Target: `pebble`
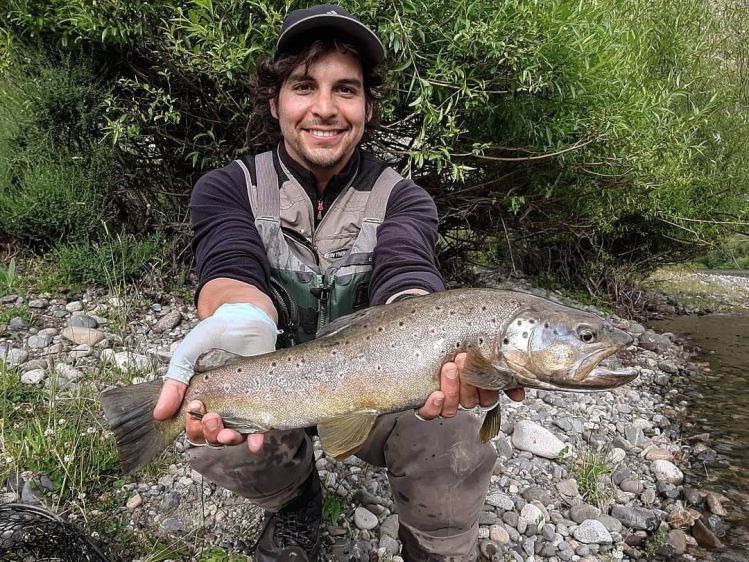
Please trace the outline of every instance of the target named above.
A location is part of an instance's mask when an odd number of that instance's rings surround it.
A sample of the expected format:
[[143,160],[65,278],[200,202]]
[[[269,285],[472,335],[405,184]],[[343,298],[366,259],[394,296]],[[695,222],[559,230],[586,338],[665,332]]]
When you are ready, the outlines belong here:
[[377,516],[365,508],[363,507],[357,507],[354,513],[354,522],[357,528],[361,530],[371,530],[378,526],[378,521]]
[[549,459],[557,459],[564,448],[565,444],[549,430],[527,419],[519,422],[515,425],[512,437],[512,443],[514,447],[520,450],[529,452],[537,456]]
[[62,336],[76,344],[85,344],[93,346],[102,341],[105,337],[104,333],[98,330],[91,328],[73,326],[69,326],[62,330]]
[[653,474],[656,480],[661,480],[676,485],[683,483],[684,476],[680,469],[668,460],[654,460],[650,466],[650,470]]

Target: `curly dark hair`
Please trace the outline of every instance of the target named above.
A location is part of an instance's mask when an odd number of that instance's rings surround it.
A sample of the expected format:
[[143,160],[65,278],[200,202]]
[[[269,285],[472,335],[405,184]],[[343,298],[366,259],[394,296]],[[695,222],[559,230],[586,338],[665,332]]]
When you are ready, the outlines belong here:
[[307,44],[299,50],[276,57],[267,56],[258,61],[251,78],[251,89],[254,101],[254,113],[262,124],[264,133],[270,143],[278,142],[282,137],[278,121],[270,112],[270,99],[278,100],[281,87],[285,81],[299,65],[305,65],[305,69],[328,53],[335,51],[356,56],[362,63],[367,110],[371,111],[371,117],[366,124],[364,133],[365,139],[378,127],[380,104],[383,95],[384,81],[381,66],[373,66],[364,58],[360,56],[359,51],[353,44],[336,39],[317,39]]

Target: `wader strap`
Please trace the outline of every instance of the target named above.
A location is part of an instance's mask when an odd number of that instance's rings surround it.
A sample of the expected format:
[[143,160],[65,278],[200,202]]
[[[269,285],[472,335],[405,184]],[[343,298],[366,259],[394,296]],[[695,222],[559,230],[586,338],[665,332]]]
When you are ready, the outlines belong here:
[[257,180],[257,203],[256,218],[263,217],[271,217],[275,219],[280,218],[280,199],[278,193],[278,176],[273,161],[273,157],[272,150],[256,155],[255,161]]
[[364,213],[364,221],[381,223],[384,218],[388,201],[393,189],[403,178],[394,170],[390,167],[386,167],[382,172],[375,182],[368,198]]

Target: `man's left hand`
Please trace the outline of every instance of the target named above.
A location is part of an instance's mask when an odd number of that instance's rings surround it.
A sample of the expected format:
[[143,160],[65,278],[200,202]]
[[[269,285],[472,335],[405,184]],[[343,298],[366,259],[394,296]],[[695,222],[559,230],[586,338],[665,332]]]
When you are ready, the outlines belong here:
[[[498,398],[498,391],[481,389],[463,382],[461,382],[459,374],[465,363],[466,353],[461,353],[456,356],[455,360],[444,364],[441,370],[441,378],[440,389],[430,394],[425,404],[418,410],[419,416],[428,420],[441,416],[447,418],[456,416],[459,404],[466,408],[472,408],[478,405],[485,406],[490,406],[496,403]],[[525,397],[524,388],[514,388],[504,392],[514,401],[522,401]]]

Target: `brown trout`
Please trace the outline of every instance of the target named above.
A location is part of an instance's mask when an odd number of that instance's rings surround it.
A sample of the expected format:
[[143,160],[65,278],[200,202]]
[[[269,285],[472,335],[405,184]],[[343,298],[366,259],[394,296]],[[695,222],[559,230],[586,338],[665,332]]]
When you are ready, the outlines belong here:
[[[262,355],[238,359],[230,364],[201,372],[199,361],[178,416],[160,423],[151,415],[160,392],[161,380],[106,390],[101,397],[105,415],[115,434],[124,472],[131,472],[145,466],[182,432],[186,404],[196,399],[221,415],[225,426],[246,434],[271,430],[317,426],[323,450],[339,459],[355,453],[368,437],[378,415],[422,406],[430,393],[439,388],[441,366],[461,352],[468,352],[460,379],[482,389],[502,390],[520,386],[548,390],[581,391],[607,390],[626,384],[638,376],[632,368],[615,371],[599,366],[601,361],[633,343],[633,338],[596,315],[566,307],[526,293],[491,289],[463,289],[442,292],[370,308],[339,319],[326,326],[312,342]],[[499,406],[487,414],[479,435],[484,442],[499,432],[500,415]]]

